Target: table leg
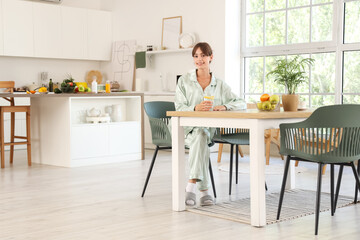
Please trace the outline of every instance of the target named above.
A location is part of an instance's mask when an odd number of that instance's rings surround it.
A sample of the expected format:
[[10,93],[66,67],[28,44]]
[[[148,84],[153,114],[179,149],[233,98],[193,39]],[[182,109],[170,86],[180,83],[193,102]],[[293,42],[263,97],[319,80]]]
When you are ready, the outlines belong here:
[[172,125],[172,205],[174,211],[181,211],[185,210],[185,158],[184,137],[184,133],[183,128],[180,124],[180,117],[172,117],[171,123]]
[[256,121],[256,122],[250,129],[250,186],[251,208],[251,225],[260,227],[266,225],[266,212],[265,189],[265,154],[264,133],[264,129],[260,121]]

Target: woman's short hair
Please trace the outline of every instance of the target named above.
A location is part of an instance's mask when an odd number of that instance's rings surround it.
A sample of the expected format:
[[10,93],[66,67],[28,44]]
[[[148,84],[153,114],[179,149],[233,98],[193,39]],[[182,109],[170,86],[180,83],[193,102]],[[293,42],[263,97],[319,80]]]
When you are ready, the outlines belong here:
[[200,42],[196,44],[193,48],[192,53],[193,58],[194,56],[195,55],[198,48],[200,48],[200,49],[205,56],[211,56],[213,53],[211,48],[209,44],[205,42]]

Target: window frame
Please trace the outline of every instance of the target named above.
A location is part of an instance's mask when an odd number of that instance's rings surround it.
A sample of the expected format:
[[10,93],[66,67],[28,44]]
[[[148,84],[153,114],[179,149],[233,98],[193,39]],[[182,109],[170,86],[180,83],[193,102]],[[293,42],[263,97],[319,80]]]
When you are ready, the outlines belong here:
[[[339,1],[335,0],[332,1],[333,9],[333,16],[332,37],[332,41],[315,42],[290,44],[255,47],[246,47],[246,35],[247,31],[246,26],[246,6],[247,0],[241,2],[241,31],[242,33],[240,47],[241,51],[240,58],[240,69],[241,73],[240,78],[240,96],[244,98],[247,95],[256,95],[245,92],[245,59],[251,57],[285,56],[288,55],[320,53],[335,52],[335,104],[341,104],[343,101],[343,95],[352,95],[350,94],[343,94],[342,90],[343,88],[343,60],[344,52],[349,51],[360,51],[360,43],[344,43],[344,35],[345,3],[350,2],[357,1],[359,0],[343,0]],[[284,10],[286,11],[285,37],[287,38],[287,15],[288,10]],[[264,31],[263,41],[265,41],[265,24],[263,24],[263,33]],[[312,93],[307,94],[300,94],[311,97]],[[310,34],[309,39],[311,39],[311,26],[309,27]],[[315,4],[312,6],[326,5],[324,4]],[[310,11],[310,18],[312,17],[312,11]],[[301,8],[301,7],[290,8],[290,9]],[[323,95],[318,93],[317,93],[313,95]],[[288,1],[286,1],[286,6],[287,8]],[[313,2],[310,0],[310,4]],[[312,21],[310,20],[310,26]],[[334,95],[332,93],[328,95]]]

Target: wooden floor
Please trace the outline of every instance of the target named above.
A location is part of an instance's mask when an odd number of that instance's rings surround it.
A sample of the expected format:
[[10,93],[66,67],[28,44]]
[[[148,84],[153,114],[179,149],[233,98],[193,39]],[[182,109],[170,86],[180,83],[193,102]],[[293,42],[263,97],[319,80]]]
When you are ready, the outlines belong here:
[[[67,239],[95,240],[112,239],[265,239],[348,239],[360,239],[360,204],[339,209],[333,218],[328,211],[320,214],[319,237],[314,237],[314,215],[261,228],[257,228],[244,224],[200,215],[188,212],[172,212],[171,207],[171,152],[160,151],[145,198],[140,197],[143,184],[153,152],[147,151],[145,161],[131,161],[118,164],[112,164],[75,168],[64,168],[33,164],[29,169],[26,164],[25,151],[16,151],[14,167],[8,164],[8,155],[6,168],[0,171],[0,239],[23,239],[30,240]],[[211,155],[219,198],[216,201],[228,201],[228,172],[218,172],[216,160],[217,152]],[[302,163],[308,170],[297,175],[297,187],[316,190],[316,166]],[[238,186],[234,185],[232,199],[249,196],[249,175],[241,174]],[[341,194],[354,196],[354,182],[350,170],[346,168],[343,180]],[[269,192],[279,191],[282,175],[266,175]],[[323,191],[329,191],[329,173],[328,170],[323,180]],[[281,164],[281,160],[272,158],[272,164]],[[228,161],[228,153],[223,153],[223,161]],[[301,207],[301,198],[298,203]]]

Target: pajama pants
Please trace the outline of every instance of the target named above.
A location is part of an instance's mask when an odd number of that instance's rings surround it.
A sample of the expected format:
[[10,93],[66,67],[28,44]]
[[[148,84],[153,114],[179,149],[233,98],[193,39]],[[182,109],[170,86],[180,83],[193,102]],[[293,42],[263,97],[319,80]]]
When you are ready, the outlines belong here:
[[191,132],[187,134],[185,140],[185,144],[189,149],[189,168],[190,170],[189,179],[197,179],[198,184],[198,188],[200,191],[209,189],[209,164],[210,150],[208,144],[210,143],[215,130],[211,128],[195,127]]

